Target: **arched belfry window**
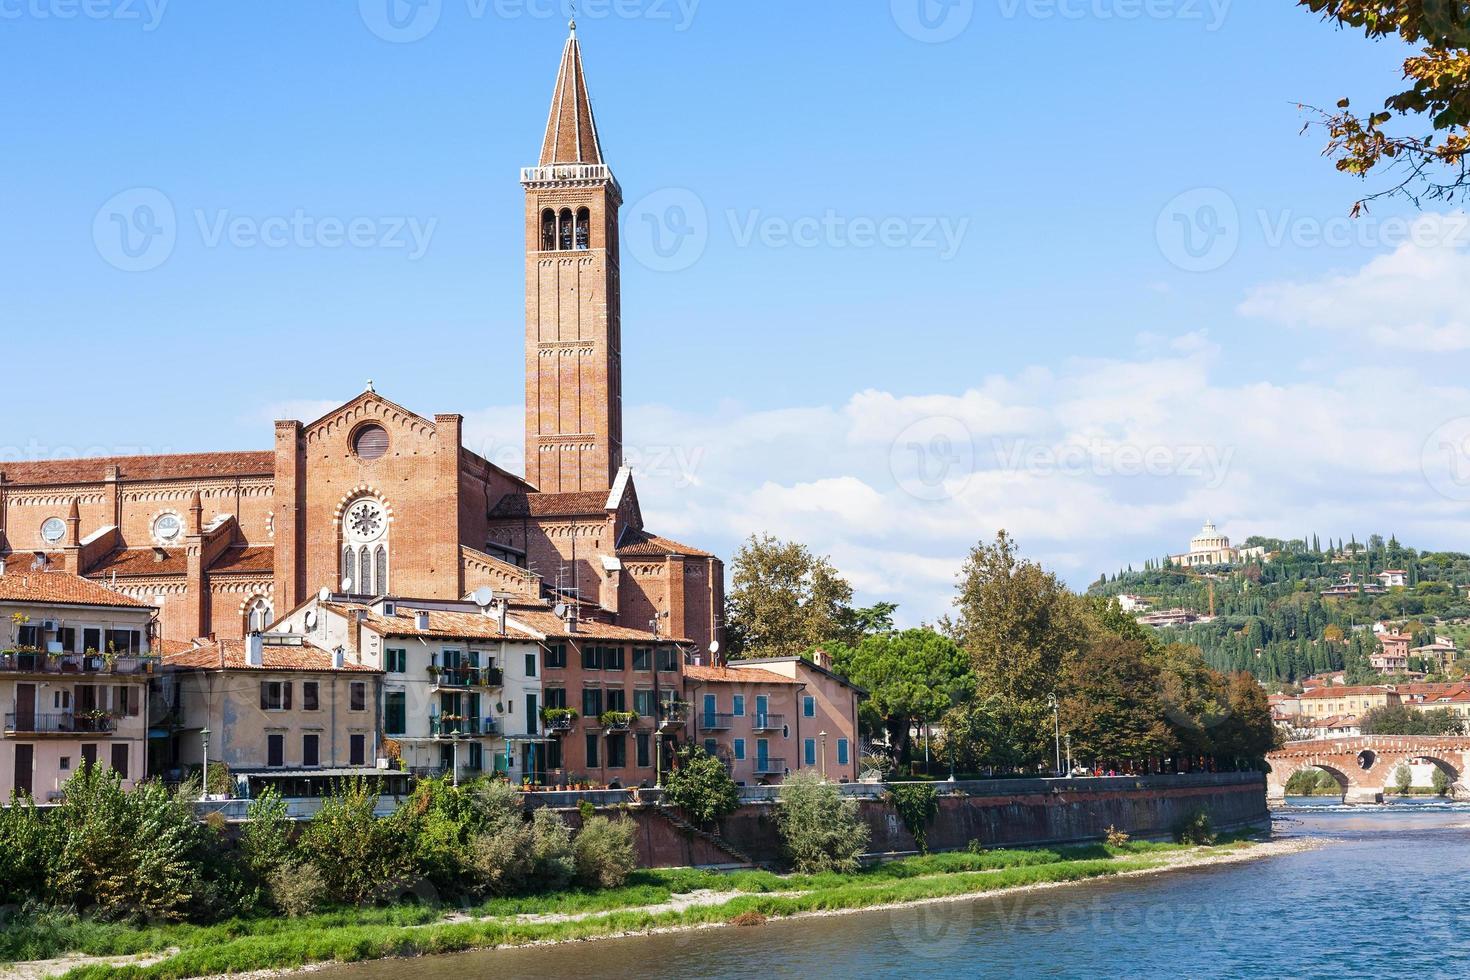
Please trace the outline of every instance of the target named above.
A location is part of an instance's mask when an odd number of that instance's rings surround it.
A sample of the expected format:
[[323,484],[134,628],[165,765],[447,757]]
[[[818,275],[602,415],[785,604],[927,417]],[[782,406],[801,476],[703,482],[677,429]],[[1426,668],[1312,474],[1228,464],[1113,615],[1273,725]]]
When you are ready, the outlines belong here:
[[559,240],[559,250],[573,250],[574,234],[574,218],[571,209],[563,209],[560,215]]
[[342,523],[343,546],[342,575],[344,590],[352,594],[374,596],[388,594],[390,583],[390,564],[389,517],[383,504],[373,496],[363,496],[349,503],[343,512]]
[[541,234],[541,251],[547,251],[556,250],[556,215],[554,210],[548,208],[542,213]]
[[590,225],[591,221],[589,208],[581,208],[577,214],[575,241],[576,250],[587,250],[590,246]]

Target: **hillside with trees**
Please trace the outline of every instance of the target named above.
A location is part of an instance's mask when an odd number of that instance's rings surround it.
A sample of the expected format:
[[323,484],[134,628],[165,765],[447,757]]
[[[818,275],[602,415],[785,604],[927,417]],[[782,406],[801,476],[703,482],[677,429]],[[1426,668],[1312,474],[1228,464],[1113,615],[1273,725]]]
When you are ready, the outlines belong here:
[[[1470,637],[1470,554],[1421,551],[1374,533],[1361,543],[1355,538],[1324,541],[1315,536],[1289,541],[1255,537],[1246,546],[1267,548],[1268,558],[1241,565],[1183,569],[1163,561],[1147,563],[1142,571],[1127,570],[1103,576],[1088,589],[1091,596],[1105,598],[1130,595],[1146,598],[1154,609],[1188,609],[1208,618],[1213,600],[1214,620],[1160,631],[1166,639],[1199,647],[1210,666],[1225,672],[1247,671],[1269,685],[1289,685],[1318,672],[1346,670],[1352,683],[1380,679],[1370,671],[1368,659],[1378,646],[1371,627],[1389,621],[1414,636],[1415,647],[1440,638],[1452,638],[1463,648]],[[1378,573],[1391,570],[1405,572],[1406,584],[1376,594],[1362,586],[1379,584]],[[1357,589],[1346,595],[1324,597],[1321,592],[1342,583],[1349,576]]]

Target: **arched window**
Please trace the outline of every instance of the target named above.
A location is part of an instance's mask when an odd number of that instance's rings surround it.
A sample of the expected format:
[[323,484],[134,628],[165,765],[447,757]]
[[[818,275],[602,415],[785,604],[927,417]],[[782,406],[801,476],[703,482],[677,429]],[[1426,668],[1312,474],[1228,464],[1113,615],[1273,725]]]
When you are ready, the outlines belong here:
[[559,246],[561,250],[572,250],[574,239],[574,220],[572,211],[568,209],[563,209],[560,215]]
[[389,517],[385,507],[376,497],[364,496],[348,504],[343,513],[341,530],[343,535],[342,576],[347,585],[345,590],[356,595],[387,595],[390,578],[390,564]]
[[575,240],[576,238],[576,250],[587,250],[590,246],[590,211],[586,208],[581,208],[577,215]]
[[257,597],[247,605],[247,633],[254,633],[262,632],[270,628],[274,622],[273,606],[269,600],[263,597]]
[[542,214],[541,235],[541,251],[547,251],[556,250],[556,215],[554,210],[546,209]]

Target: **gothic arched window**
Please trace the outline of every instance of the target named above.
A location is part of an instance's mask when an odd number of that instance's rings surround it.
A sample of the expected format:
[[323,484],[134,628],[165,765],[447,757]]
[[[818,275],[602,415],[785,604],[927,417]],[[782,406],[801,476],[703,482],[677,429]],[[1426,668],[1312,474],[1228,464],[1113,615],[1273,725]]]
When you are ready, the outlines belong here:
[[247,605],[247,633],[254,633],[262,632],[270,628],[274,622],[273,606],[269,600],[263,597],[257,597]]
[[574,220],[572,211],[564,208],[560,214],[559,243],[559,249],[569,251],[573,249],[574,235]]
[[577,250],[587,250],[590,246],[590,210],[582,207],[577,214],[575,240]]
[[541,251],[547,251],[556,250],[556,215],[554,210],[547,209],[542,213],[541,234]]
[[362,497],[350,503],[343,512],[341,532],[343,537],[342,575],[347,591],[357,595],[384,595],[388,592],[390,556],[389,526],[390,520],[383,504],[373,497]]

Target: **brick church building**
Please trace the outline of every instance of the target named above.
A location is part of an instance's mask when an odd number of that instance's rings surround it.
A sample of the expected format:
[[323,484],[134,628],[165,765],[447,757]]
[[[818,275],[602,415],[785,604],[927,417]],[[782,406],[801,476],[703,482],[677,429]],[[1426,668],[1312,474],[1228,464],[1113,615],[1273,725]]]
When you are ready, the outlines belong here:
[[526,477],[504,471],[464,447],[460,414],[419,415],[369,389],[318,420],[277,422],[272,446],[262,451],[0,463],[0,570],[61,569],[107,583],[119,592],[160,608],[160,638],[184,643],[206,636],[232,640],[265,628],[325,588],[350,595],[458,599],[484,588],[576,608],[581,617],[708,646],[722,632],[723,564],[710,553],[659,536],[645,526],[632,473],[621,464],[623,443],[618,225],[621,191],[604,157],[574,28],[564,52],[538,164],[521,172],[526,199]]

